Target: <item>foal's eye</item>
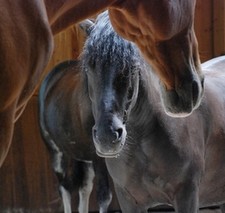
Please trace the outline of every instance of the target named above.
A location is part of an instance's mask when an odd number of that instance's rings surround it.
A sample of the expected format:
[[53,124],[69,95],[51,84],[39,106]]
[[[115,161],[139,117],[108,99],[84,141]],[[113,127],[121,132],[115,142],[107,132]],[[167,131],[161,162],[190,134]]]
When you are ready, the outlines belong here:
[[88,65],[90,68],[91,69],[95,69],[96,65],[96,61],[94,60],[90,60],[88,63]]
[[126,77],[122,74],[118,75],[115,79],[114,83],[114,87],[117,89],[121,89],[124,88],[127,82],[126,81]]
[[128,93],[127,98],[129,100],[131,100],[133,96],[133,87],[130,86],[128,89]]

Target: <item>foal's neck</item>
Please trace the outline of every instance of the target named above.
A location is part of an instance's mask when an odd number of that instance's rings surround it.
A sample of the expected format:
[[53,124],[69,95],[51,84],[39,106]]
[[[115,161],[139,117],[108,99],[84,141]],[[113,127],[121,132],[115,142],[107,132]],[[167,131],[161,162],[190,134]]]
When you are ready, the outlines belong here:
[[160,86],[158,77],[154,74],[150,67],[146,66],[145,69],[141,70],[140,74],[138,98],[136,103],[131,113],[131,115],[132,119],[141,121],[140,122],[140,123],[145,122],[143,123],[150,122],[151,122],[152,117],[156,116],[157,113],[163,111],[163,107],[160,98],[160,94],[159,92]]

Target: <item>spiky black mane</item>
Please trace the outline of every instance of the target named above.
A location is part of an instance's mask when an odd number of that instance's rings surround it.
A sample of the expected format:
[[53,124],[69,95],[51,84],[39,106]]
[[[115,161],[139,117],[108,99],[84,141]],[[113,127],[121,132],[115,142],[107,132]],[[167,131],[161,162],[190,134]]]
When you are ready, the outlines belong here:
[[[83,51],[83,61],[89,65],[93,66],[97,63],[102,65],[104,67],[109,67],[113,65],[116,69],[123,70],[125,67],[130,70],[135,70],[135,67],[140,65],[140,58],[139,51],[133,43],[125,40],[118,35],[114,30],[111,24],[109,19],[108,12],[105,12],[98,16],[95,24],[88,37]],[[85,68],[85,66],[87,65],[83,64]]]

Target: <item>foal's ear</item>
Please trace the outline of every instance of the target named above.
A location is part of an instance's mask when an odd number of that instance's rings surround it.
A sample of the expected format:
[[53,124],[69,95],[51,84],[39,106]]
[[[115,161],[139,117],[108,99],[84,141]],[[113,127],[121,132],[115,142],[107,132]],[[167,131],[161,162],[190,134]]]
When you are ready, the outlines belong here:
[[88,19],[85,20],[79,23],[79,26],[88,37],[90,33],[93,25],[94,25],[94,22]]

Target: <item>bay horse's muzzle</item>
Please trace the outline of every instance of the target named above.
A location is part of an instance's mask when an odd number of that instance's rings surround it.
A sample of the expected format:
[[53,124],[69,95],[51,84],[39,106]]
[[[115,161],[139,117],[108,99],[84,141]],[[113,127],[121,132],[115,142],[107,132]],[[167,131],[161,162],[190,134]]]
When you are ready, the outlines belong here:
[[169,115],[173,117],[185,117],[189,115],[200,105],[203,94],[204,88],[204,77],[200,78],[202,79],[194,79],[185,81],[179,86],[172,90],[166,90],[164,86],[161,86],[162,96],[162,100],[165,110],[165,112]]
[[99,125],[95,125],[92,129],[92,135],[94,144],[96,149],[96,153],[101,157],[111,158],[113,157],[117,157],[122,149],[125,142],[127,133],[125,127],[125,126],[118,118],[114,118],[111,122],[100,122]]

